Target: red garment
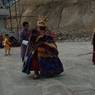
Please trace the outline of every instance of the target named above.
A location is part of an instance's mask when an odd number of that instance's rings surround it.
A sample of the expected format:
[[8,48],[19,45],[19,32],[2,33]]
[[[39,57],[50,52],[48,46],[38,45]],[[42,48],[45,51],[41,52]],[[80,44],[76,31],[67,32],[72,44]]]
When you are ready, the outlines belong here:
[[95,48],[93,46],[93,52],[92,61],[95,65]]
[[39,70],[39,65],[37,61],[37,59],[38,58],[34,57],[32,59],[32,70],[36,71]]
[[0,43],[4,42],[3,41],[3,37],[4,36],[0,35]]
[[57,36],[56,32],[47,32],[44,34],[49,35],[55,40],[57,37]]

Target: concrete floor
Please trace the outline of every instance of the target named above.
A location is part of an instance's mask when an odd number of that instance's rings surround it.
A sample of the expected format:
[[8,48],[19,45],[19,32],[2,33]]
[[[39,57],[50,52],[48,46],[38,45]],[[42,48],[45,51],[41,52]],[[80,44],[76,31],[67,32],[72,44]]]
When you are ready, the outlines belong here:
[[5,58],[3,49],[0,50],[0,95],[95,95],[95,66],[92,64],[91,59],[92,55],[87,53],[92,52],[92,48],[90,42],[78,42],[80,43],[72,42],[66,42],[64,43],[59,43],[58,42],[59,56],[62,61],[64,65],[65,72],[61,75],[58,77],[46,79],[33,80],[31,77],[31,75],[29,76],[26,75],[21,72],[22,68],[22,65],[20,57],[20,48],[13,48],[12,51],[12,55],[8,57],[7,55]]

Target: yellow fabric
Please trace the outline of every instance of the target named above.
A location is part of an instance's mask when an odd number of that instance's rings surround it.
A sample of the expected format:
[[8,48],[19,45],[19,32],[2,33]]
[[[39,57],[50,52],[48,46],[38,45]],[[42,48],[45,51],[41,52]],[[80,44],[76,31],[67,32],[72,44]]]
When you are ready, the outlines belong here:
[[[40,47],[37,50],[38,51],[38,57],[45,57],[46,58],[46,57],[49,57],[52,56],[51,53],[50,54],[49,53],[48,54],[45,52],[45,48],[42,47]],[[51,48],[57,48],[56,45],[52,43],[50,44],[47,43],[48,46],[50,46]],[[45,43],[46,44],[46,43]],[[49,51],[48,52],[49,52]]]
[[57,48],[57,46],[53,43],[48,43],[46,42],[45,44],[52,48]]
[[[38,57],[48,57],[52,56],[51,53],[51,51],[48,51],[48,55],[46,52],[46,48],[40,47],[37,49],[38,53]],[[52,43],[44,42],[45,45],[49,47],[57,49],[57,47],[55,43]],[[36,42],[38,42],[40,38],[41,38],[45,35],[39,35],[36,40]]]
[[9,38],[5,38],[3,42],[4,48],[9,48],[7,49],[11,48],[11,44],[9,40],[7,39]]
[[49,56],[45,53],[45,49],[41,47],[39,47],[37,51],[38,51],[38,57],[47,57]]

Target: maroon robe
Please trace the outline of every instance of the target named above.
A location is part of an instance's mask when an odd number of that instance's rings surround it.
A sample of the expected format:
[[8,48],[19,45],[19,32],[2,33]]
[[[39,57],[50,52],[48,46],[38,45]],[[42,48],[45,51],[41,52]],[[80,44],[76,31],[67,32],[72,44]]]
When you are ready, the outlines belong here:
[[95,66],[95,34],[94,32],[92,41],[93,47],[93,52],[92,61]]

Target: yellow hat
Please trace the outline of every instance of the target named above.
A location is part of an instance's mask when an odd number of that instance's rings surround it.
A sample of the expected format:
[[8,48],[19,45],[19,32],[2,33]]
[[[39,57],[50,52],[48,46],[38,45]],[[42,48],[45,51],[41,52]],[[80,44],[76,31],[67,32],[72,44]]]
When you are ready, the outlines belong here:
[[47,26],[47,24],[48,20],[46,16],[45,17],[43,16],[39,16],[37,20],[37,26]]

